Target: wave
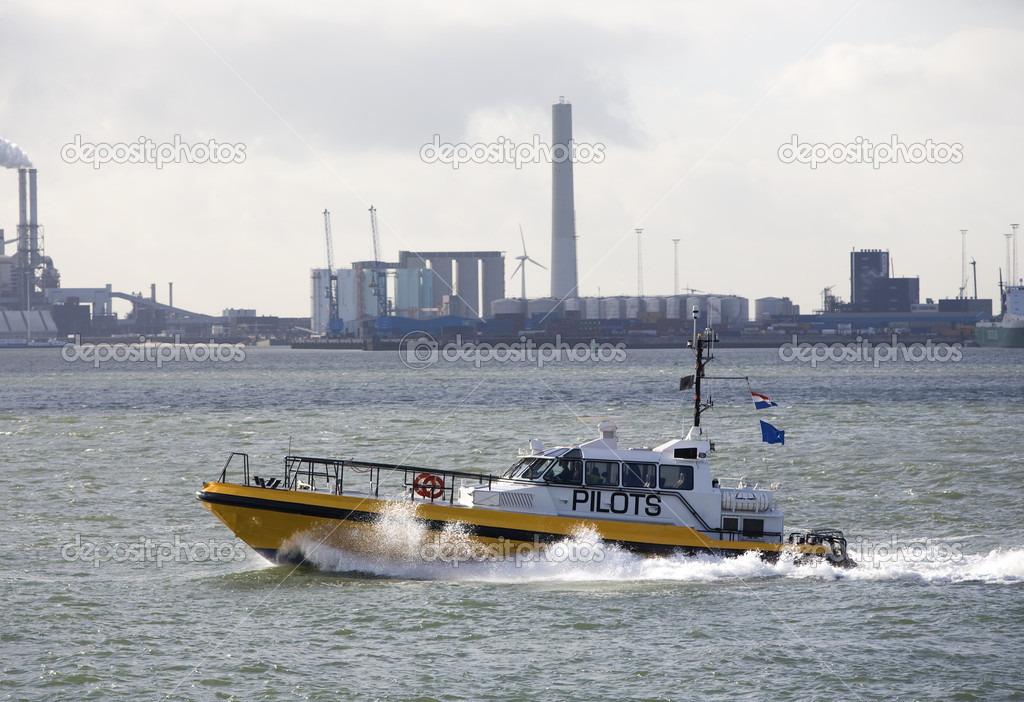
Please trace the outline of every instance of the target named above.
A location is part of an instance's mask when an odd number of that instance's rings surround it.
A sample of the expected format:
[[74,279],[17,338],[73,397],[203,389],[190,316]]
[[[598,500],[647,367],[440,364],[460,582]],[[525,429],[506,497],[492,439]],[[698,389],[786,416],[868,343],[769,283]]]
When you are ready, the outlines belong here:
[[452,524],[442,533],[429,532],[416,520],[412,504],[396,504],[379,522],[355,532],[341,545],[328,546],[315,534],[300,535],[289,544],[290,549],[301,552],[306,562],[322,571],[393,579],[454,580],[509,583],[526,582],[579,583],[647,581],[704,582],[790,578],[815,580],[960,582],[1007,583],[1024,582],[1024,548],[996,549],[986,554],[965,554],[958,548],[940,548],[926,540],[883,550],[877,544],[860,552],[853,546],[849,552],[858,565],[852,568],[839,568],[821,560],[797,565],[790,554],[783,554],[774,564],[762,560],[755,552],[727,558],[714,555],[647,557],[604,542],[595,532],[581,531],[539,550],[507,541],[482,544],[470,537],[461,525]]

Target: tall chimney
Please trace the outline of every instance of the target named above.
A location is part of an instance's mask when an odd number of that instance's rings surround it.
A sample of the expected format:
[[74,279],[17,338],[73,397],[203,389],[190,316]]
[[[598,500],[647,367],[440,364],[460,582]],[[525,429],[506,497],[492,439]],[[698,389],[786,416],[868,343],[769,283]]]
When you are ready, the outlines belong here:
[[36,189],[37,177],[37,172],[35,168],[29,168],[28,173],[29,219],[28,221],[30,252],[30,256],[29,265],[34,269],[40,263],[41,257],[39,250],[38,233],[37,200]]
[[27,187],[26,183],[27,175],[27,169],[23,168],[18,168],[19,190],[19,227],[27,226]]
[[17,249],[14,269],[17,285],[19,308],[25,310],[30,309],[29,289],[31,285],[30,277],[30,250],[28,216],[28,190],[27,186],[28,168],[18,168],[19,194],[19,221],[17,229]]
[[552,244],[551,267],[551,296],[560,300],[578,297],[575,218],[572,161],[572,119],[571,104],[565,102],[564,97],[559,97],[559,103],[553,105],[552,152]]
[[[23,168],[18,168],[19,195],[19,221],[17,231],[19,260],[18,264],[23,265],[23,263],[20,258],[27,255],[28,248],[28,226],[27,209],[28,205],[27,184],[27,169]],[[27,256],[24,265],[27,267]]]
[[152,282],[151,287],[151,300],[155,302],[156,300],[156,284]]
[[168,282],[168,295],[169,293],[168,302],[168,306],[173,308],[173,282]]

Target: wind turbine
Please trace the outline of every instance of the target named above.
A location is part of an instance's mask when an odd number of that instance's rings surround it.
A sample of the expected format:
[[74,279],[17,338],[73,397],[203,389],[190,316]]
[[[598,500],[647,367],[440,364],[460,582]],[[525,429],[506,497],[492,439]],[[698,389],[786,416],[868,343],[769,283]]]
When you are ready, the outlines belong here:
[[528,261],[539,266],[547,271],[546,267],[529,257],[526,251],[525,240],[521,225],[519,225],[523,250],[523,254],[519,256],[515,257],[520,263],[510,276],[510,280],[521,271],[521,298],[525,305],[526,297],[525,264]]

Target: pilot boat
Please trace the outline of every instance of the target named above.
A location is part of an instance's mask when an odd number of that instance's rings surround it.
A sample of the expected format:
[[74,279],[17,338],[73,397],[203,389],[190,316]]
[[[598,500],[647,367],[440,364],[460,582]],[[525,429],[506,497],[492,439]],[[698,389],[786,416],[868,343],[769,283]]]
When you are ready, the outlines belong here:
[[[709,553],[728,557],[755,551],[771,562],[789,551],[797,564],[823,560],[839,566],[853,566],[842,531],[833,528],[785,534],[783,514],[776,499],[777,485],[765,487],[747,480],[726,481],[713,477],[710,460],[714,447],[701,426],[701,414],[713,405],[700,397],[706,364],[712,360],[713,332],[695,333],[690,346],[696,358],[694,374],[683,379],[679,389],[694,389],[694,422],[683,438],[672,438],[652,448],[620,448],[613,422],[600,422],[598,438],[574,445],[547,448],[535,438],[500,475],[358,460],[287,455],[282,477],[267,478],[253,475],[247,453],[231,453],[217,480],[204,483],[195,497],[253,550],[275,563],[310,563],[309,553],[322,545],[366,555],[387,547],[387,540],[374,531],[398,510],[420,528],[415,530],[426,545],[454,537],[491,556],[542,552],[553,544],[587,533],[603,543],[650,555]],[[228,480],[241,469],[240,482]]]

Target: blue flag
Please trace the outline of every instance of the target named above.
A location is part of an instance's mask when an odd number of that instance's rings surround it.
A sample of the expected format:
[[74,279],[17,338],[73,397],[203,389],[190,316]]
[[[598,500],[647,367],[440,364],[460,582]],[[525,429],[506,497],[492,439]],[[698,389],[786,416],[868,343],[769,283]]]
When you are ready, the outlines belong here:
[[771,444],[778,443],[784,445],[784,430],[780,430],[762,420],[760,422],[762,434],[762,440],[767,443]]

